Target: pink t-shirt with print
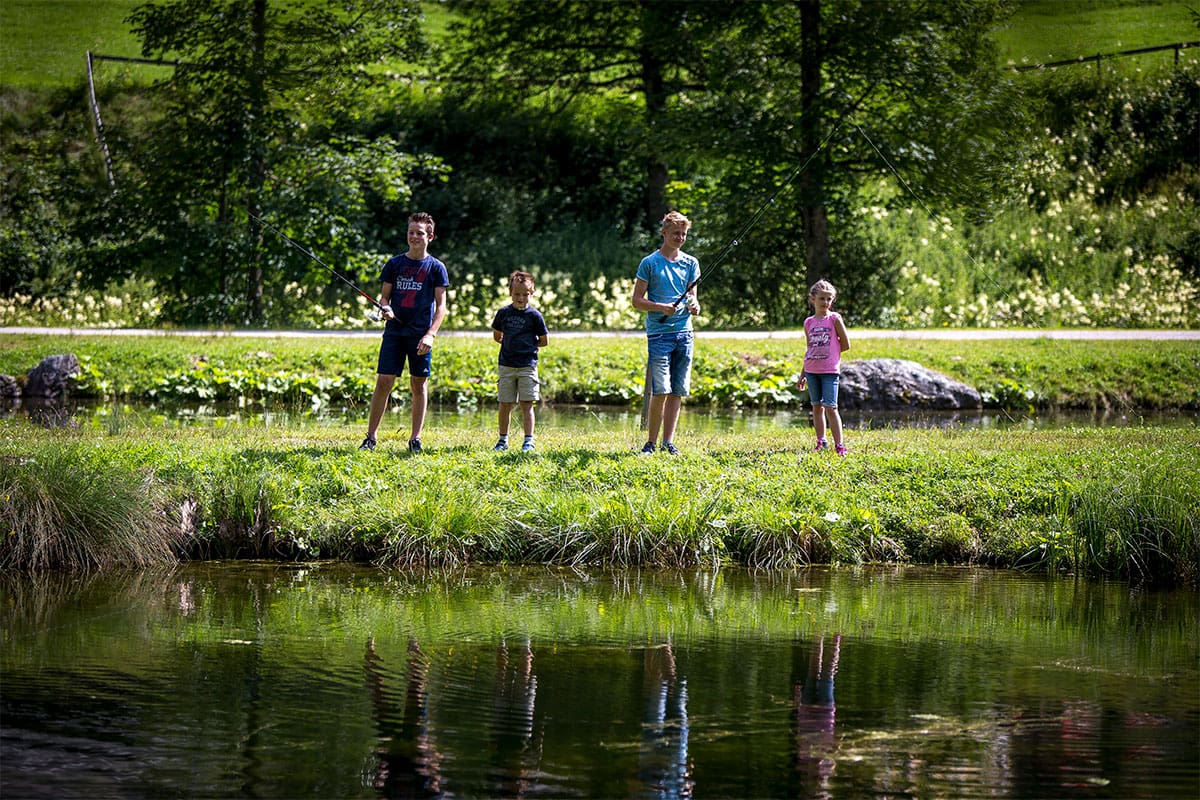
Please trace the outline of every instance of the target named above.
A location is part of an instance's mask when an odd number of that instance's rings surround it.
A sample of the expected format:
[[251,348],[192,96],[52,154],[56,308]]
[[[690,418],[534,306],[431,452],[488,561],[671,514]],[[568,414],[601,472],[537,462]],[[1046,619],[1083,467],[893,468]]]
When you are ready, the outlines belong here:
[[834,320],[842,317],[836,312],[830,312],[827,316],[820,318],[814,315],[807,318],[804,323],[804,328],[807,335],[808,345],[804,361],[804,372],[816,374],[840,374],[841,345],[836,332]]

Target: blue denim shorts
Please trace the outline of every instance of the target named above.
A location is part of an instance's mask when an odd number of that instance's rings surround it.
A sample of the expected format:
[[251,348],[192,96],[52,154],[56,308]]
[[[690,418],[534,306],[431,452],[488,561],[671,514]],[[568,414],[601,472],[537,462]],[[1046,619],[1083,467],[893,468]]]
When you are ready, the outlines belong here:
[[838,389],[840,376],[836,374],[826,374],[805,372],[810,401],[813,406],[823,406],[829,408],[836,409],[838,404]]
[[673,333],[648,334],[648,361],[652,395],[674,394],[681,397],[690,395],[690,373],[693,357],[694,338],[692,330]]
[[431,373],[431,365],[432,351],[423,355],[418,355],[417,350],[421,337],[396,336],[383,336],[377,366],[377,374],[397,376],[402,374],[407,360],[410,377],[429,377]]

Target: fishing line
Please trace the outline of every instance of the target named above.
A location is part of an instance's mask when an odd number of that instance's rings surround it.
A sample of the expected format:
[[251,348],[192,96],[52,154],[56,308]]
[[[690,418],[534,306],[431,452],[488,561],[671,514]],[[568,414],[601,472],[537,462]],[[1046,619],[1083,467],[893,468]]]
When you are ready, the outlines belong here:
[[[889,169],[904,188],[914,199],[919,206],[933,223],[939,224],[939,219],[913,189],[887,157],[861,127],[856,122],[855,127]],[[1002,295],[1012,301],[1012,295],[992,276],[985,271],[980,263],[970,251],[967,245],[963,241],[962,250],[975,268],[977,274],[981,276],[986,280]],[[1030,327],[1040,327],[1035,323]]]
[[687,294],[720,266],[764,215],[767,209],[775,204],[777,198],[792,182],[822,151],[842,126],[848,117],[843,117],[824,138],[815,150],[801,163],[795,167],[765,202],[761,204],[757,210],[732,239],[728,241],[718,253],[711,265],[706,268],[698,278],[687,285],[682,294],[671,304],[677,307],[686,299]]
[[370,312],[367,317],[377,322],[382,320],[383,305],[372,296],[368,294],[354,283],[328,265],[312,252],[295,241],[280,230],[257,215],[247,212],[249,217],[267,229],[272,231],[290,245],[298,250],[323,267],[336,277],[352,288],[371,303],[380,313]]

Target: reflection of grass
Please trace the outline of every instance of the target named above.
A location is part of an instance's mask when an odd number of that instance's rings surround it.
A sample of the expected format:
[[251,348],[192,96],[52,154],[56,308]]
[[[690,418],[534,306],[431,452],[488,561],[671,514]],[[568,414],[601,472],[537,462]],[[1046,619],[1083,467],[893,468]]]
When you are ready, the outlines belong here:
[[[1191,428],[1037,431],[854,431],[849,459],[808,454],[808,432],[764,431],[677,437],[685,456],[637,457],[640,431],[540,431],[538,456],[492,453],[490,431],[428,430],[425,455],[409,455],[402,432],[381,434],[379,452],[357,452],[357,434],[340,427],[260,430],[132,429],[119,438],[88,430],[51,431],[10,423],[0,446],[0,484],[6,488],[4,562],[16,566],[64,563],[142,563],[130,537],[160,541],[163,498],[173,498],[175,526],[189,531],[188,553],[203,557],[343,558],[406,566],[453,566],[478,562],[682,566],[740,563],[762,568],[864,562],[972,563],[1083,571],[1143,580],[1194,582],[1200,574],[1197,535],[1200,433]],[[77,513],[77,497],[88,498],[86,514]]]

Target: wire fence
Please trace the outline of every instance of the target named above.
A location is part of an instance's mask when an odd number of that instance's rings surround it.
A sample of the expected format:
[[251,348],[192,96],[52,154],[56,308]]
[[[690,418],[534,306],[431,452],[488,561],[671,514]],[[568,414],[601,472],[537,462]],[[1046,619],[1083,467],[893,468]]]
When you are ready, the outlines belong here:
[[1170,50],[1174,50],[1174,64],[1178,66],[1181,52],[1185,50],[1200,47],[1200,41],[1189,41],[1149,47],[1126,50],[1106,54],[1100,53],[1063,60],[1043,63],[1023,65],[1015,65],[1010,68],[1016,72],[1026,72],[1095,62],[1099,71],[1103,59],[1112,59],[1139,55]]

